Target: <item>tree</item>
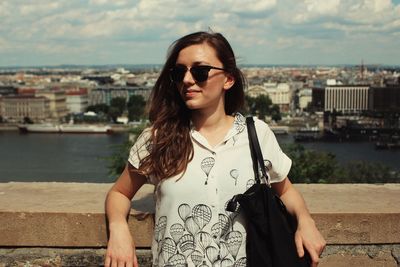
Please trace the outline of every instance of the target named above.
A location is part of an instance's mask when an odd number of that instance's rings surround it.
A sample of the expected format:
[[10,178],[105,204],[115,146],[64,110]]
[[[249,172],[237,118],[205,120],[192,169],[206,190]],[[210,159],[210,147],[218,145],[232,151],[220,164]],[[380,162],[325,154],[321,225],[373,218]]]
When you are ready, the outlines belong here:
[[104,104],[99,104],[88,106],[86,110],[88,111],[92,111],[98,114],[99,113],[108,114],[109,108],[109,106],[108,105],[103,103]]
[[110,108],[115,107],[119,112],[121,116],[124,111],[125,111],[126,107],[126,99],[123,97],[117,97],[112,99],[111,98],[110,104]]
[[23,123],[26,124],[33,124],[33,122],[31,118],[27,116],[26,115],[23,119]]
[[270,108],[270,111],[272,120],[276,121],[280,121],[282,119],[279,106],[275,104]]
[[118,117],[122,115],[126,108],[126,99],[122,97],[117,97],[112,99],[111,98],[110,105],[108,112],[109,117],[115,122],[116,122]]
[[282,146],[282,147],[285,152],[292,160],[292,166],[289,175],[291,181],[299,183],[328,183],[333,180],[334,172],[338,164],[334,154],[323,152],[319,152],[312,150],[306,150],[303,145],[297,144],[286,144]]
[[129,153],[132,146],[135,142],[140,134],[143,130],[144,130],[145,126],[144,124],[131,129],[129,133],[132,138],[131,138],[122,144],[114,146],[116,147],[115,151],[112,155],[112,156],[106,159],[109,161],[108,169],[110,175],[115,176],[120,174],[124,170]]
[[144,111],[146,103],[142,95],[132,95],[129,99],[128,104],[127,102],[128,110],[128,117],[129,121],[135,121],[140,120],[143,115],[144,115]]
[[246,104],[246,108],[248,113],[257,115],[260,119],[264,120],[266,116],[271,116],[273,120],[277,121],[281,120],[281,116],[279,108],[279,106],[272,104],[272,102],[268,95],[260,95],[256,97],[245,96]]
[[391,168],[381,163],[369,162],[357,160],[358,161],[350,161],[340,168],[335,172],[335,180],[332,182],[339,183],[399,183],[399,173],[395,171],[391,170]]

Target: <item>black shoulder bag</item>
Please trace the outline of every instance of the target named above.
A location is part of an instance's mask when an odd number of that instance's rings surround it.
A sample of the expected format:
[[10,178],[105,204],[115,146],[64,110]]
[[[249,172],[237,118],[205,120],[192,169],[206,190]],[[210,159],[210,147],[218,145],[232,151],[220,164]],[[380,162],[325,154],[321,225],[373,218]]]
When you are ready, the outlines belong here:
[[[238,202],[240,211],[243,212],[247,224],[246,228],[247,236],[246,250],[247,258],[247,266],[284,267],[309,267],[311,263],[308,253],[302,259],[298,255],[294,239],[294,234],[297,227],[295,220],[287,211],[283,203],[270,186],[270,179],[266,172],[263,158],[257,136],[253,118],[248,116],[246,120],[254,172],[256,183],[245,192],[234,196],[229,202],[227,206],[227,210],[233,212],[238,210]],[[265,179],[265,183],[261,183],[261,179]],[[262,176],[260,180],[260,169]]]

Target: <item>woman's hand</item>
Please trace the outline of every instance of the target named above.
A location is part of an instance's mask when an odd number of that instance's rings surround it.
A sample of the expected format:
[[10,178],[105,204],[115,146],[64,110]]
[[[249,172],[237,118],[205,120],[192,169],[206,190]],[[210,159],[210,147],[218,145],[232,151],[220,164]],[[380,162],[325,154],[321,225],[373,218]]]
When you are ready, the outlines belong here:
[[311,217],[299,220],[297,230],[295,234],[295,241],[299,257],[304,257],[304,248],[309,252],[312,262],[311,266],[316,267],[319,262],[319,258],[323,251],[326,245],[326,242],[316,227],[313,219]]
[[121,223],[121,224],[110,226],[110,238],[108,243],[105,261],[105,267],[138,267],[138,264],[135,250],[135,246],[131,235],[127,223]]

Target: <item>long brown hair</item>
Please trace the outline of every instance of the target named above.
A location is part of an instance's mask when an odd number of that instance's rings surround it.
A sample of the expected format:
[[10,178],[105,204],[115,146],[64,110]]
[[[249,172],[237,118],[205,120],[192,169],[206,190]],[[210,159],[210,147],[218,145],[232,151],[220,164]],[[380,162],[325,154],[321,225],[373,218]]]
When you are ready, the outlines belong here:
[[175,41],[169,48],[166,62],[154,87],[150,96],[149,103],[149,119],[152,125],[151,132],[149,155],[143,159],[140,164],[139,173],[146,175],[151,175],[160,180],[184,173],[188,164],[193,158],[193,146],[190,135],[190,126],[191,110],[187,108],[179,93],[175,83],[170,80],[170,70],[175,64],[181,50],[192,45],[206,43],[215,49],[217,57],[222,63],[225,70],[234,77],[235,83],[225,94],[225,110],[226,114],[232,114],[238,111],[244,105],[244,92],[245,80],[243,74],[237,67],[234,53],[230,45],[223,35],[219,33],[197,32],[185,36]]

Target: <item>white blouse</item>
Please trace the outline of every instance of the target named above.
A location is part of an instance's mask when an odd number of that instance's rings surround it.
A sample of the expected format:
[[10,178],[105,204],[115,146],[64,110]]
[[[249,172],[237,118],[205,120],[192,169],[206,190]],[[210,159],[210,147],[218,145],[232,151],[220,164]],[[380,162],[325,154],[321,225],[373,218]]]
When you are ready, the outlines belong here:
[[[232,127],[219,145],[211,147],[203,136],[197,131],[192,129],[191,134],[194,150],[193,160],[188,164],[185,174],[158,181],[152,177],[148,177],[150,183],[156,186],[156,199],[155,226],[152,246],[153,266],[211,266],[215,267],[232,266],[246,266],[246,238],[245,223],[240,213],[232,213],[225,210],[226,204],[235,194],[242,193],[255,183],[245,117],[237,113]],[[269,165],[269,175],[272,182],[280,182],[286,177],[290,169],[291,161],[281,150],[275,136],[266,123],[255,118],[255,124],[265,162]],[[140,164],[140,160],[146,156],[151,146],[149,142],[150,132],[148,127],[140,136],[130,151],[129,162],[137,169]]]

